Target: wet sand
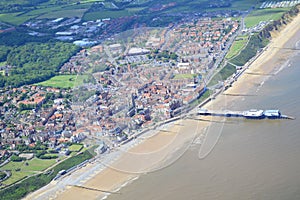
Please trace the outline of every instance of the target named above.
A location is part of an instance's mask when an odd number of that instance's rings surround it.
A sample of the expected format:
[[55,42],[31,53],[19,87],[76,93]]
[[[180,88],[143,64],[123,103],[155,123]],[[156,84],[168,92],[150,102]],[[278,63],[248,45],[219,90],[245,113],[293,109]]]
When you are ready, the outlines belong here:
[[[94,177],[83,184],[86,187],[117,192],[121,185],[137,177],[141,174],[148,173],[166,167],[171,164],[182,155],[189,146],[195,136],[202,132],[202,129],[196,121],[190,118],[190,120],[178,121],[167,130],[160,131],[155,135],[149,138],[145,138],[145,141],[129,150],[127,152],[123,152],[122,156],[116,161]],[[57,195],[56,199],[85,199],[83,198],[92,199],[96,199],[106,194],[74,187],[69,187],[68,189]]]
[[[157,134],[147,139],[142,137],[137,139],[144,141],[123,153],[119,159],[105,169],[95,174],[87,180],[82,182],[82,186],[87,187],[117,192],[120,187],[129,181],[134,179],[141,174],[146,173],[166,167],[174,162],[184,153],[186,149],[190,147],[191,143],[195,137],[199,137],[210,124],[206,122],[201,122],[196,119],[187,119],[175,122],[168,128],[158,132]],[[295,19],[276,36],[269,45],[267,49],[257,58],[240,78],[224,93],[231,94],[246,94],[259,86],[266,76],[260,76],[248,74],[246,72],[252,72],[266,74],[276,72],[286,59],[292,52],[282,51],[278,47],[295,43],[295,34],[299,28],[300,20],[300,14]],[[104,197],[107,193],[68,186],[52,196],[53,199],[98,199]],[[219,95],[216,99],[208,103],[204,108],[217,109],[225,109],[227,105],[231,104],[239,98],[222,95]],[[39,199],[46,189],[51,185],[45,186],[44,190],[40,190],[33,193],[26,198],[31,199]],[[89,170],[92,166],[98,164],[93,164],[77,171],[69,176],[75,176],[83,171]]]

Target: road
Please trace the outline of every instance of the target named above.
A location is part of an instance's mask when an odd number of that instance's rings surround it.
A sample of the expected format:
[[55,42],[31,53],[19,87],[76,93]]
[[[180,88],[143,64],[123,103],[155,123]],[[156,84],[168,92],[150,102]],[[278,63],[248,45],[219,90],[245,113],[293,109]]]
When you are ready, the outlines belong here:
[[225,48],[218,57],[218,58],[215,63],[211,70],[208,72],[209,73],[205,76],[204,81],[207,85],[212,79],[225,65],[222,67],[218,69],[218,67],[221,63],[225,57],[229,50],[229,49],[233,43],[237,36],[239,36],[241,33],[243,29],[244,31],[245,25],[244,18],[246,17],[251,10],[248,10],[250,11],[244,13],[241,18],[240,26],[236,33],[230,39],[227,44]]

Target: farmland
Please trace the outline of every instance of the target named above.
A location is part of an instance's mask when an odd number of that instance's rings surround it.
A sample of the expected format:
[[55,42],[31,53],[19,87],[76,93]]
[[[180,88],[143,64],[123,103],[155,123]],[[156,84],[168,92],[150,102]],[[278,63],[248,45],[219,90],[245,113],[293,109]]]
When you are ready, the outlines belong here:
[[[224,6],[236,10],[246,9],[253,5],[257,2],[253,0],[246,0],[242,1],[234,0],[230,3],[220,3],[219,7],[210,6],[210,1],[206,0],[199,0],[195,1],[185,0],[165,1],[162,3],[158,1],[149,1],[145,0],[136,2],[134,1],[128,4],[120,1],[90,0],[85,0],[79,1],[73,0],[65,1],[58,3],[54,0],[39,0],[34,6],[30,2],[32,1],[25,0],[11,1],[5,0],[0,3],[0,8],[1,12],[0,17],[0,21],[2,21],[14,25],[19,25],[31,19],[48,18],[52,19],[62,17],[83,17],[84,21],[106,18],[117,18],[127,16],[131,16],[139,13],[145,16],[145,14],[152,15],[153,13],[152,8],[158,5],[166,5],[169,3],[175,3],[171,6],[165,6],[161,9],[156,10],[154,13],[166,14],[169,13],[184,12],[213,11],[223,9]],[[103,2],[103,7],[94,9],[94,3],[100,4],[98,3]],[[143,9],[145,13],[140,13]],[[249,20],[252,21],[251,17]]]
[[[85,0],[80,2],[78,1],[72,1],[74,0],[64,2],[58,5],[52,0],[46,1],[41,1],[36,5],[31,5],[25,0],[23,1],[14,2],[10,1],[7,1],[0,3],[0,8],[1,12],[0,17],[0,21],[13,25],[20,25],[24,23],[29,20],[39,18],[48,18],[71,17],[77,17],[81,18],[86,11],[91,7],[94,2],[101,2],[101,0]],[[12,11],[11,7],[15,7]]]
[[117,18],[127,16],[131,15],[130,14],[130,12],[126,10],[120,10],[116,11],[103,11],[89,12],[84,15],[83,20],[86,21],[101,19],[108,18]]
[[30,16],[21,16],[22,12],[19,12],[15,13],[4,13],[0,14],[0,21],[14,25],[20,25],[28,20],[32,19],[31,18]]
[[280,18],[284,12],[285,12],[290,8],[277,8],[275,9],[267,9],[255,10],[245,18],[245,23],[247,28],[253,27],[257,25],[259,22],[264,21],[276,20]]
[[41,19],[45,18],[49,19],[50,17],[50,19],[55,18],[67,18],[76,17],[81,18],[87,10],[88,9],[77,9],[73,10],[69,9],[67,10],[60,10],[52,12],[47,13],[42,15],[37,18]]

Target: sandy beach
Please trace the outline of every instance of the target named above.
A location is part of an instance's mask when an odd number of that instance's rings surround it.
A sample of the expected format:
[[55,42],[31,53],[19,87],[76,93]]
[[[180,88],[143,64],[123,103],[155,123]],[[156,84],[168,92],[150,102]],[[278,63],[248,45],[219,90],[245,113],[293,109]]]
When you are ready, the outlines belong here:
[[[81,173],[91,170],[100,165],[106,166],[105,169],[97,170],[88,177],[83,177],[81,185],[85,187],[108,191],[117,192],[119,188],[125,185],[139,176],[143,174],[152,172],[168,166],[175,162],[192,144],[195,138],[199,138],[205,131],[211,122],[200,121],[195,118],[188,118],[190,119],[179,120],[157,130],[157,134],[147,137],[147,134],[137,138],[138,142],[132,147],[124,150],[117,160],[108,164],[97,162],[90,164],[83,168],[71,174],[68,178],[79,177]],[[280,48],[287,46],[292,47],[299,38],[299,33],[300,15],[299,15],[276,35],[263,53],[258,57],[238,80],[234,83],[232,87],[225,91],[225,94],[248,94],[260,86],[264,80],[277,73],[287,62],[287,58],[295,52]],[[56,193],[46,197],[52,199],[98,199],[106,196],[108,193],[70,186],[59,188]],[[238,101],[244,97],[234,97],[226,95],[218,95],[218,97],[204,106],[205,108],[214,109],[225,109],[229,106]],[[59,182],[53,182],[43,188],[27,196],[26,199],[44,199],[44,194],[52,188],[58,187]],[[253,72],[263,75],[253,75]],[[112,195],[121,195],[117,193]]]

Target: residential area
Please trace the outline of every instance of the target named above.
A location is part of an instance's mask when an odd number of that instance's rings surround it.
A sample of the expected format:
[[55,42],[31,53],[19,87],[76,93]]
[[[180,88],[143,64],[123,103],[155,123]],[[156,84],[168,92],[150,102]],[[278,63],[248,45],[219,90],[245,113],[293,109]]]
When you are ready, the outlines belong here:
[[[122,26],[123,20],[133,20],[128,18],[106,19],[81,23],[78,18],[59,18],[49,21],[29,21],[25,25],[33,31],[29,34],[39,37],[44,29],[50,29],[58,40],[71,41],[80,46],[92,46],[87,48],[83,48],[60,67],[59,73],[53,78],[64,77],[61,83],[54,86],[45,82],[13,88],[5,88],[0,91],[0,135],[1,139],[0,158],[4,166],[12,159],[27,162],[38,159],[50,160],[47,167],[55,164],[66,158],[80,154],[82,149],[97,146],[101,146],[96,152],[101,153],[112,151],[137,135],[158,126],[183,114],[194,108],[202,98],[209,95],[207,83],[222,61],[241,28],[239,19],[229,17],[228,13],[222,18],[212,19],[208,14],[204,17],[195,15],[188,19],[177,22],[171,23],[165,28],[155,28],[139,27],[123,32],[113,31],[114,28]],[[30,175],[26,173],[15,180],[4,183],[3,187]],[[2,69],[4,73],[14,66],[7,66]],[[60,29],[67,26],[69,29]]]
[[[21,2],[7,1],[0,3],[0,98],[0,191],[2,199],[20,199],[30,195],[45,199],[52,198],[63,190],[75,187],[79,190],[99,190],[106,195],[118,190],[98,187],[90,188],[86,182],[112,163],[118,163],[125,152],[144,142],[146,138],[168,141],[174,135],[187,136],[177,131],[168,131],[172,124],[189,128],[194,127],[188,122],[208,121],[199,117],[199,109],[219,95],[240,96],[239,94],[230,94],[229,87],[235,86],[237,80],[260,55],[269,49],[271,39],[299,13],[299,0],[254,2],[250,0],[243,2],[238,0],[228,1],[203,1],[177,0],[165,2],[154,0],[134,0],[102,1],[98,0],[34,1],[25,0]],[[204,133],[194,140],[197,145],[204,142],[207,134]],[[43,195],[32,193],[40,189]],[[250,71],[249,75],[259,75]],[[131,162],[125,155],[125,161]],[[176,151],[180,148],[169,149]]]
[[112,148],[126,139],[133,133],[162,121],[167,120],[179,114],[206,91],[206,84],[204,78],[208,71],[212,68],[217,57],[227,44],[229,38],[237,31],[238,23],[230,19],[218,20],[212,20],[208,18],[201,18],[187,23],[171,24],[167,29],[147,29],[134,33],[133,41],[128,42],[126,37],[115,38],[86,50],[81,51],[61,67],[61,74],[84,74],[90,72],[95,81],[86,83],[76,88],[70,89],[55,88],[38,85],[30,85],[1,91],[1,146],[13,151],[18,145],[33,145],[38,141],[54,149],[58,145],[66,142],[79,143],[85,138],[91,136],[101,137]]

